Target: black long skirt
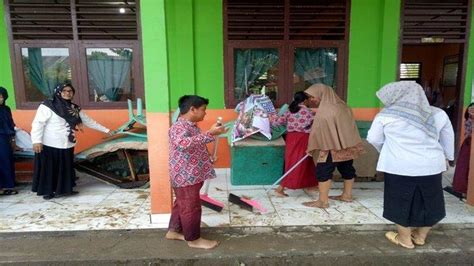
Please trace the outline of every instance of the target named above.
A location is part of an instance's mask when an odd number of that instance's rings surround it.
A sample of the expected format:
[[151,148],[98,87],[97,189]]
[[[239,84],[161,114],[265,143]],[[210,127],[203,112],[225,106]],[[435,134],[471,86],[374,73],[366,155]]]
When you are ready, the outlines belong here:
[[442,175],[440,174],[425,176],[404,176],[386,173],[384,175],[385,182],[384,189],[384,208],[383,217],[395,223],[407,227],[429,227],[436,224],[446,216],[444,198],[442,186]]
[[0,134],[0,189],[13,189],[15,186],[14,157],[10,142],[11,136],[6,135],[4,134]]
[[32,191],[37,193],[37,195],[60,195],[69,194],[72,192],[75,185],[75,173],[73,165],[74,155],[74,148],[62,149],[55,148],[43,145],[43,149],[40,154],[35,153],[33,181]]

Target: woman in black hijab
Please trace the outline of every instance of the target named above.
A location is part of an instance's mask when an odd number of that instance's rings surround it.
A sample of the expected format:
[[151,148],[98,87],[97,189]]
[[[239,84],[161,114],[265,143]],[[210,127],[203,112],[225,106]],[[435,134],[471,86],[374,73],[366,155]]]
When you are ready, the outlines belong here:
[[14,124],[11,111],[9,107],[5,103],[8,98],[8,94],[6,89],[0,86],[0,196],[18,194],[18,192],[13,189],[15,185],[14,159],[13,154],[15,144],[15,135]]
[[52,99],[45,100],[39,107],[33,121],[31,134],[33,146],[35,153],[35,160],[32,191],[43,196],[44,199],[51,199],[55,197],[76,194],[77,192],[73,190],[76,178],[73,164],[74,162],[74,147],[76,143],[75,131],[82,129],[83,125],[107,133],[111,130],[99,124],[82,112],[80,107],[72,102],[75,92],[74,88],[71,84],[68,83],[57,86]]

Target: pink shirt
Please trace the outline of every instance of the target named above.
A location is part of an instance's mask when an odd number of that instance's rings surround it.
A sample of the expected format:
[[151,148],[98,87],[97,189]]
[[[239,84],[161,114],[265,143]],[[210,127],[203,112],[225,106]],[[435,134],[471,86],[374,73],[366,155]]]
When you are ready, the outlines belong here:
[[294,132],[309,133],[311,132],[311,128],[315,113],[310,109],[306,106],[302,105],[299,111],[295,113],[291,113],[290,111],[287,111],[281,116],[276,120],[276,124],[281,125],[287,125],[287,132]]
[[215,178],[216,174],[211,161],[211,157],[207,149],[206,144],[214,141],[214,137],[207,133],[202,133],[195,123],[189,121],[182,118],[179,118],[171,127],[169,130],[169,169],[170,179],[173,187],[184,187],[200,183],[208,179]]

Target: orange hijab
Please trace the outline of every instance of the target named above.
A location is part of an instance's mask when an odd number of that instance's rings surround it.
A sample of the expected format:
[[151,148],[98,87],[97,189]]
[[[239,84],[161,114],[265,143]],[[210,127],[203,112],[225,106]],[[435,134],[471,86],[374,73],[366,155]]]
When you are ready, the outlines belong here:
[[331,87],[323,84],[314,84],[304,91],[305,93],[316,98],[320,98],[321,100],[318,110],[315,115],[310,134],[307,151],[309,153],[315,158],[316,152],[318,155],[320,150],[341,150],[352,147],[362,142],[351,110],[344,101],[339,98]]

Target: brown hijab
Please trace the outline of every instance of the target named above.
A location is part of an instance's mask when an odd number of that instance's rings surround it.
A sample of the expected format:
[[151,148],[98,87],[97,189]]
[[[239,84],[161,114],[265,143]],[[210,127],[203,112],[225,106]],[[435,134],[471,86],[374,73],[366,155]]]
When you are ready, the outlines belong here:
[[352,147],[362,142],[351,110],[344,101],[339,98],[331,87],[323,84],[314,84],[304,91],[305,93],[311,96],[322,99],[321,100],[318,111],[315,115],[310,134],[307,151],[309,153],[314,157],[322,150],[341,150]]

